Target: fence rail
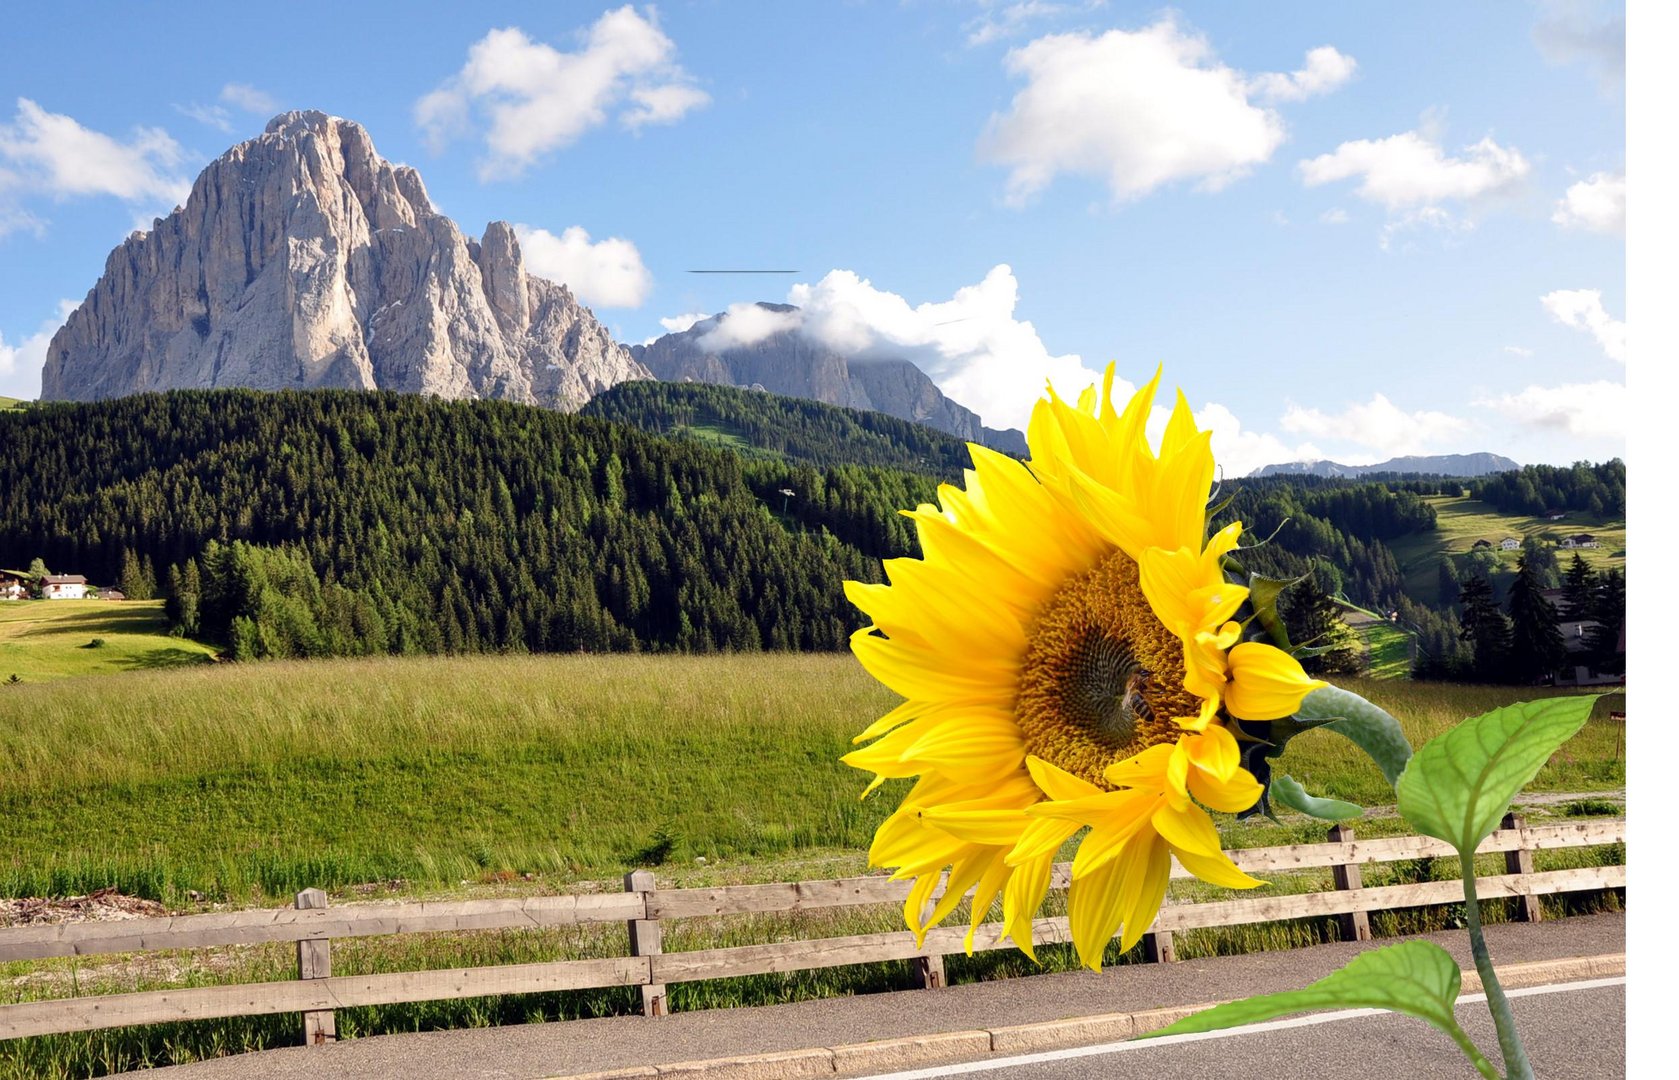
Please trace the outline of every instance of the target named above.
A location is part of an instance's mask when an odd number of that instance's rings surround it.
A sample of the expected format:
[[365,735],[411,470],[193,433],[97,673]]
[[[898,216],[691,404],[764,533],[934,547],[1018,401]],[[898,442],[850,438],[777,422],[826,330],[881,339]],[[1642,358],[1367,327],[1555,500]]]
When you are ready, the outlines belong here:
[[[661,924],[679,919],[903,903],[910,885],[879,876],[714,888],[658,889],[649,871],[626,875],[625,892],[519,899],[328,906],[320,890],[304,890],[293,908],[0,929],[0,962],[276,942],[297,942],[300,978],[290,981],[137,992],[0,1005],[0,1039],[184,1020],[301,1012],[306,1043],[332,1041],[335,1008],[606,987],[640,986],[646,1015],[665,1013],[665,987],[670,983],[913,959],[924,986],[943,985],[942,956],[964,951],[965,927],[935,927],[919,948],[907,931],[665,953]],[[1425,837],[1402,837],[1357,841],[1349,828],[1335,827],[1329,842],[1232,851],[1233,862],[1251,873],[1331,868],[1333,891],[1165,905],[1146,939],[1150,959],[1170,961],[1173,932],[1309,917],[1337,916],[1347,937],[1369,938],[1368,912],[1460,902],[1462,885],[1455,880],[1366,888],[1360,884],[1359,865],[1454,855],[1449,845]],[[365,936],[573,925],[616,922],[626,926],[629,956],[372,975],[332,976],[330,940]],[[1510,815],[1477,851],[1506,854],[1506,874],[1477,878],[1481,898],[1521,898],[1517,917],[1537,922],[1540,895],[1625,887],[1625,864],[1533,872],[1532,851],[1625,843],[1625,820],[1601,820],[1529,827]],[[1034,944],[1070,942],[1066,917],[1034,920]],[[1001,923],[984,924],[973,938],[975,952],[1008,947]],[[1070,867],[1062,863],[1052,876],[1052,888],[1067,887]],[[1190,876],[1174,863],[1172,877]]]

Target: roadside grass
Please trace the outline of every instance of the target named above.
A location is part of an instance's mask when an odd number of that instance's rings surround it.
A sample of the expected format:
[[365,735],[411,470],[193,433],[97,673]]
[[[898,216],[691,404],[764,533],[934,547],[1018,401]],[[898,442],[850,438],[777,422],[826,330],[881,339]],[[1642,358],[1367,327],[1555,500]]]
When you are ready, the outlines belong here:
[[[162,601],[25,600],[0,603],[0,684],[15,674],[24,685],[75,676],[178,667],[206,663],[216,653],[212,647],[187,639],[169,636]],[[0,686],[0,692],[17,692],[19,685]],[[0,716],[10,711],[0,702]]]
[[[1551,532],[1559,536],[1590,532],[1600,540],[1600,548],[1579,550],[1579,554],[1596,570],[1615,569],[1626,570],[1626,527],[1624,517],[1602,517],[1572,510],[1563,520],[1553,522],[1540,517],[1505,514],[1486,503],[1465,497],[1435,496],[1425,500],[1436,509],[1437,529],[1400,537],[1387,542],[1405,577],[1405,592],[1414,597],[1432,602],[1438,597],[1438,563],[1443,555],[1457,555],[1471,551],[1476,540],[1485,539],[1496,546],[1504,536],[1513,536],[1519,539]],[[1494,550],[1503,565],[1513,572],[1519,551],[1506,552]],[[1558,548],[1558,559],[1566,564],[1575,552]]]
[[1409,679],[1412,668],[1412,649],[1413,635],[1402,629],[1384,621],[1364,626],[1358,632],[1365,645],[1368,659],[1367,677],[1374,680]]
[[[624,870],[650,862],[662,887],[818,879],[863,874],[868,841],[906,783],[859,801],[866,776],[837,762],[853,734],[895,702],[847,656],[758,654],[724,657],[573,656],[388,659],[211,665],[0,689],[0,897],[80,894],[111,886],[184,912],[287,903],[298,888],[325,887],[336,905],[384,898],[513,896],[618,887]],[[143,1027],[0,1043],[0,1080],[95,1075],[297,1042],[296,1016]],[[295,949],[282,945],[0,964],[0,1002],[295,977]],[[354,974],[625,954],[621,926],[348,939],[333,944],[334,973]],[[345,1036],[625,1013],[637,1007],[633,990],[607,990],[340,1010]],[[893,906],[676,922],[666,928],[665,948],[675,950],[898,930],[901,914]],[[1360,837],[1404,834],[1380,774],[1342,739],[1317,731],[1297,738],[1276,765],[1312,790],[1373,808],[1356,826]],[[673,1009],[764,1003],[912,986],[908,962],[678,985],[670,992]],[[1466,716],[1548,691],[1354,679],[1345,683],[1396,713],[1418,745]],[[1623,723],[1607,719],[1622,697],[1600,701],[1593,719],[1538,777],[1535,790],[1607,793],[1624,786]],[[1186,958],[1334,940],[1334,919],[1184,933],[1177,949]],[[963,981],[1077,967],[1068,947],[1044,946],[1037,966],[1012,949],[947,960],[949,979]],[[1232,848],[1323,840],[1325,824],[1293,816],[1226,824]],[[1451,905],[1373,918],[1379,933],[1408,933],[1454,925]],[[1598,794],[1530,813],[1530,818],[1621,814],[1618,801]],[[1327,870],[1273,876],[1272,893],[1329,888]],[[1547,911],[1615,909],[1614,892],[1546,900]],[[1540,869],[1620,857],[1613,849],[1537,854]],[[1223,895],[1200,882],[1174,882],[1174,898]],[[1451,876],[1450,859],[1391,873]],[[1369,867],[1366,884],[1389,883],[1384,869]]]

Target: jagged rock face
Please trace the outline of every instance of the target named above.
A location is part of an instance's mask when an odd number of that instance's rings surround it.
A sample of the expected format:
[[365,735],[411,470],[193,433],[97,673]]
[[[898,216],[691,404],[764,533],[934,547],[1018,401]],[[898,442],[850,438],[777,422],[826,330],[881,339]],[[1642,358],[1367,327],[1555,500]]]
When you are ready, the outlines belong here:
[[[958,437],[1018,455],[1026,454],[1025,437],[1016,429],[998,430],[984,427],[978,414],[947,398],[927,375],[908,359],[850,359],[793,330],[780,330],[751,343],[714,348],[705,339],[728,315],[719,315],[645,345],[631,346],[631,354],[659,380],[690,381],[759,388],[775,394],[808,398],[839,406],[872,410],[924,424]],[[782,315],[797,311],[789,305],[761,303],[757,306]]]
[[456,398],[492,398],[573,410],[602,388],[650,375],[563,286],[527,274],[511,227],[494,222],[477,243],[432,207],[417,171],[379,158],[366,131],[355,123],[316,112],[292,112],[273,119],[262,136],[233,147],[198,176],[187,202],[147,233],[134,233],[110,254],[103,277],[50,343],[43,373],[43,399],[92,400],[152,390],[225,387],[386,389]]

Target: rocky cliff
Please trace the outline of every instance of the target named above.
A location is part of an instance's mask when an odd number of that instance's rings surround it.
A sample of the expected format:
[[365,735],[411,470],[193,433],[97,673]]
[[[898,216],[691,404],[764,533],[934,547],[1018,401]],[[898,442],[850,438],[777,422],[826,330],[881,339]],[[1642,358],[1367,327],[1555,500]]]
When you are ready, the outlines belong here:
[[650,376],[563,285],[526,274],[512,227],[497,221],[475,242],[433,208],[417,171],[381,159],[364,129],[352,122],[313,111],[287,113],[272,120],[262,136],[231,148],[198,176],[185,206],[124,241],[108,258],[104,274],[50,344],[43,373],[43,399],[95,400],[152,390],[237,386],[263,389],[356,388],[425,393],[447,398],[495,398],[568,410],[578,408],[595,392],[625,380]]
[[[849,359],[794,329],[780,329],[750,341],[720,330],[730,316],[721,314],[647,344],[631,347],[632,355],[660,380],[702,382],[762,389],[772,393],[812,399],[833,405],[877,411],[930,426],[963,439],[1023,457],[1026,452],[1025,438],[1018,430],[985,428],[977,414],[946,397],[926,374],[908,359]],[[798,310],[790,305],[761,303],[757,307],[793,323]]]

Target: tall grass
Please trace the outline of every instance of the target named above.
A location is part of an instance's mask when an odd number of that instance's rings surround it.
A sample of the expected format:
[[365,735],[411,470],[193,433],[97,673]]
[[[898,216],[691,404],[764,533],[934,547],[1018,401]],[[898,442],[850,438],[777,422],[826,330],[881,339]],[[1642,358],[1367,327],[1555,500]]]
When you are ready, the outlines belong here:
[[[386,659],[228,665],[0,689],[0,895],[64,895],[108,886],[177,905],[192,897],[236,903],[283,901],[298,889],[400,881],[402,891],[456,888],[460,883],[537,874],[548,885],[616,875],[633,863],[734,865],[861,852],[891,805],[891,792],[859,802],[864,775],[837,762],[857,730],[893,705],[893,697],[844,656],[757,654],[717,658],[603,656]],[[1400,715],[1418,744],[1466,716],[1541,691],[1370,681],[1356,687]],[[1318,793],[1373,805],[1393,798],[1374,768],[1338,736],[1312,732],[1295,740],[1279,766]],[[1538,778],[1541,790],[1594,791],[1622,784],[1621,730],[1601,715]]]

